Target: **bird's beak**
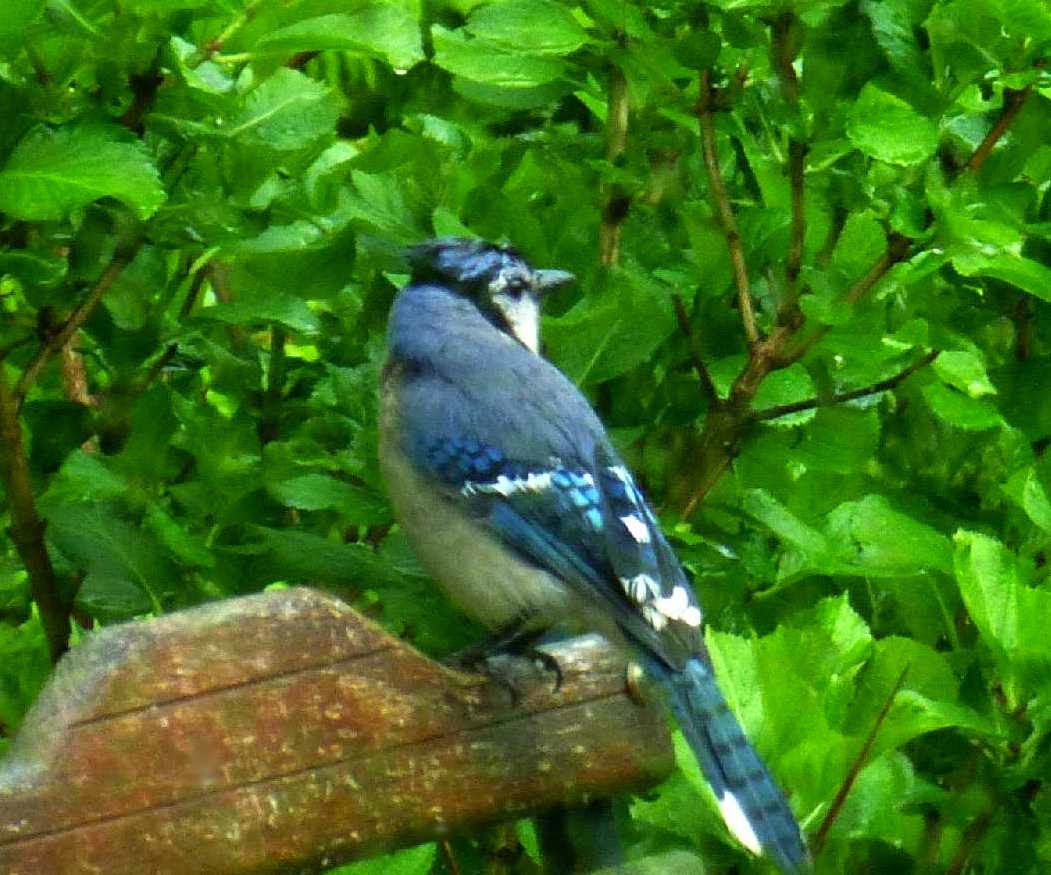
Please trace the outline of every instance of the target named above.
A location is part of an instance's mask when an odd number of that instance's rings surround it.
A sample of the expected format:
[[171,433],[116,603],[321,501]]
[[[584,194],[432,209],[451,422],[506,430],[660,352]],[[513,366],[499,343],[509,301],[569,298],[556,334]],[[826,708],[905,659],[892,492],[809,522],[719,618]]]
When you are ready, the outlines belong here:
[[575,281],[575,275],[569,272],[555,269],[541,269],[534,271],[534,288],[537,295],[542,296],[556,289]]

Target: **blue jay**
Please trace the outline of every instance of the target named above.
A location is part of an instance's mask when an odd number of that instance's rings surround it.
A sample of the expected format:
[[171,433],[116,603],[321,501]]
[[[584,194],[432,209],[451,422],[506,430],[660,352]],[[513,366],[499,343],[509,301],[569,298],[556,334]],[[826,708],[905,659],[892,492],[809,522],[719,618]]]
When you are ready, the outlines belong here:
[[786,874],[808,869],[808,851],[789,806],[729,708],[717,684],[703,641],[701,607],[653,512],[584,396],[560,371],[539,355],[539,302],[544,293],[575,279],[564,271],[534,269],[512,248],[463,239],[442,239],[414,248],[412,281],[398,294],[390,315],[380,417],[380,461],[395,510],[422,564],[464,612],[494,631],[567,627],[596,631],[632,649],[664,693],[716,796],[729,831],[754,853],[767,856]]

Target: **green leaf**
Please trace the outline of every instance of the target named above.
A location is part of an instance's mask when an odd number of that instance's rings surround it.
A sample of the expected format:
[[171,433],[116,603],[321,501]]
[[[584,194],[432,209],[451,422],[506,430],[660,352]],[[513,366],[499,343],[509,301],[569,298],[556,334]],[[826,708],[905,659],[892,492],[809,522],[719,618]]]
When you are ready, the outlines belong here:
[[217,304],[199,311],[198,318],[214,320],[237,325],[264,322],[277,322],[294,331],[306,334],[317,334],[320,330],[320,324],[316,315],[302,299],[287,295],[271,294],[255,300],[245,300]]
[[471,38],[459,30],[453,31],[436,24],[431,28],[435,51],[434,62],[451,73],[479,83],[514,89],[531,88],[563,78],[567,71],[565,63],[553,56],[531,56],[512,54],[483,39]]
[[908,638],[890,636],[876,642],[871,658],[864,668],[855,699],[851,706],[847,726],[853,734],[863,737],[874,725],[899,679],[904,675],[904,681],[875,741],[873,756],[899,747],[920,735],[951,727],[989,736],[998,734],[993,720],[957,703],[959,683],[946,656],[923,643]]
[[991,253],[971,250],[957,253],[952,259],[954,267],[965,276],[984,276],[1004,281],[1044,301],[1051,302],[1051,268],[1036,261],[1009,252]]
[[58,509],[64,504],[88,501],[102,501],[122,498],[128,493],[129,485],[125,479],[111,471],[107,464],[96,455],[78,449],[67,457],[59,471],[37,502],[40,510],[46,517],[49,509]]
[[696,70],[703,70],[711,68],[717,59],[721,50],[722,44],[718,34],[712,31],[704,30],[692,30],[676,41],[673,51],[676,59],[686,67]]
[[112,197],[124,203],[142,219],[148,218],[160,207],[166,197],[157,172],[144,146],[123,129],[114,125],[87,123],[52,130],[44,126],[37,126],[22,138],[0,172],[0,209],[16,218],[32,221],[62,219],[74,210],[105,197]]
[[43,11],[47,0],[6,0],[4,11],[0,19],[0,45],[14,44],[21,36],[25,29],[37,19]]
[[1033,523],[1046,532],[1051,533],[1051,501],[1034,467],[1029,466],[1014,473],[1003,487],[1004,491],[1027,515]]
[[933,363],[933,368],[943,382],[965,393],[972,398],[978,398],[987,395],[996,394],[996,389],[989,379],[986,372],[984,358],[981,354],[974,350],[947,350],[941,352]]
[[575,51],[588,41],[587,34],[566,6],[553,0],[497,0],[476,8],[471,14],[465,27],[470,34],[508,52],[533,55],[564,55]]
[[144,524],[170,552],[179,562],[192,566],[198,566],[202,568],[213,568],[216,563],[213,555],[206,545],[205,538],[188,531],[186,520],[177,520],[158,505],[154,504],[147,507]]
[[328,870],[328,875],[429,875],[436,860],[436,845],[430,843],[408,849]]
[[171,51],[177,62],[179,74],[190,88],[211,95],[222,95],[230,93],[235,89],[236,83],[228,70],[223,66],[210,60],[201,61],[198,46],[173,34],[169,43]]
[[950,424],[966,430],[981,430],[998,427],[1004,423],[998,409],[985,399],[974,399],[941,383],[933,383],[923,387],[923,394],[932,411],[941,419]]
[[1045,680],[1051,673],[1051,649],[1048,645],[1046,622],[1051,613],[1051,593],[1029,587],[1020,560],[995,538],[975,532],[960,530],[955,535],[955,574],[965,606],[981,636],[999,657],[1011,676],[1022,677],[1032,668],[1037,679]]
[[344,192],[347,216],[371,229],[405,243],[418,239],[419,234],[414,217],[405,202],[398,177],[391,173],[373,174],[360,170],[353,170],[352,177],[354,192]]
[[938,125],[919,113],[903,100],[870,83],[865,86],[851,109],[846,128],[847,135],[853,144],[866,155],[891,164],[914,165],[926,160],[934,154],[938,144]]
[[931,527],[893,509],[882,495],[868,495],[861,499],[841,504],[829,515],[826,532],[829,542],[836,545],[837,556],[844,570],[868,576],[901,576],[919,573],[930,569],[948,571],[952,568],[952,550],[948,538]]
[[766,491],[757,488],[744,493],[742,505],[743,509],[765,525],[782,539],[802,551],[811,561],[818,562],[823,561],[828,554],[829,544],[821,533],[798,518]]
[[635,266],[626,265],[610,273],[611,288],[592,300],[584,300],[561,317],[544,319],[543,337],[550,357],[578,383],[599,382],[619,376],[650,360],[657,349],[673,332],[675,325],[671,302],[667,287]]
[[255,50],[269,50],[285,53],[331,50],[340,51],[380,58],[399,70],[406,70],[424,59],[419,23],[409,7],[394,3],[373,4],[351,14],[329,14],[306,19],[267,33],[256,43]]
[[362,544],[335,543],[323,537],[307,532],[252,525],[251,530],[257,540],[248,544],[256,555],[250,576],[262,583],[281,581],[318,585],[338,585],[373,586],[391,577],[389,570],[368,547]]
[[174,11],[196,9],[209,5],[211,0],[122,0],[122,8],[141,14],[163,15]]
[[52,668],[47,641],[41,624],[38,612],[34,609],[31,616],[20,624],[0,624],[0,720],[5,728],[5,734],[13,735],[21,724],[24,716],[44,685],[51,672]]
[[883,226],[872,211],[855,212],[849,216],[837,241],[833,256],[833,263],[847,279],[852,280],[868,270],[874,260],[886,250],[886,236]]
[[306,474],[271,485],[270,492],[285,505],[303,510],[336,510],[349,521],[361,525],[372,525],[389,522],[391,518],[389,506],[384,499],[365,490],[323,474]]
[[122,519],[114,505],[102,503],[80,503],[52,507],[48,513],[48,536],[68,560],[87,573],[77,595],[77,602],[91,614],[108,620],[125,619],[151,610],[158,613],[162,611],[162,594],[170,590],[174,580],[173,569],[156,543],[139,528]]
[[222,129],[224,136],[280,151],[294,150],[310,144],[327,135],[334,136],[336,123],[340,112],[340,103],[331,91],[300,72],[282,67],[247,95],[242,109]]
[[908,842],[912,847],[922,834],[924,826],[923,818],[919,814],[911,812],[907,805],[915,791],[917,781],[912,763],[903,753],[888,753],[866,764],[859,774],[830,834],[840,840],[847,838],[877,840],[890,844]]
[[907,0],[863,0],[862,10],[871,21],[875,37],[894,69],[912,81],[926,84],[928,65],[914,34],[915,23],[912,17],[913,4]]

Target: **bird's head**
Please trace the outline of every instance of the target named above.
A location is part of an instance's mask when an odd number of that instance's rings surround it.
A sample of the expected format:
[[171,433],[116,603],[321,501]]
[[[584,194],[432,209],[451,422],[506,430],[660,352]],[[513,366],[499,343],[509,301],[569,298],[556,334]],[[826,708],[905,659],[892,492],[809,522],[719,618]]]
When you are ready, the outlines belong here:
[[512,247],[463,238],[443,238],[418,245],[411,250],[412,283],[433,282],[439,283],[472,302],[485,317],[497,327],[514,337],[536,354],[539,348],[540,301],[544,294],[574,280],[573,274],[559,270],[534,269]]

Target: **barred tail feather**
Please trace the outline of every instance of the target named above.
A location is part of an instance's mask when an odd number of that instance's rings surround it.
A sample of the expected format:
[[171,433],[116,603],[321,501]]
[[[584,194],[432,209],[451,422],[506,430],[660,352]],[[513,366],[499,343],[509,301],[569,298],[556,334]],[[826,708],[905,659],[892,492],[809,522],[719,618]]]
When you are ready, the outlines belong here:
[[710,667],[698,658],[692,658],[682,671],[673,671],[664,666],[657,667],[658,678],[669,691],[671,706],[683,732],[718,800],[721,813],[728,829],[741,843],[755,853],[769,858],[785,875],[794,875],[810,870],[810,857],[794,816],[777,784],[751,745],[720,691]]

